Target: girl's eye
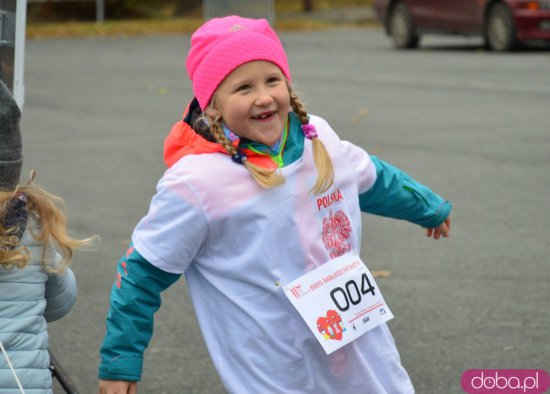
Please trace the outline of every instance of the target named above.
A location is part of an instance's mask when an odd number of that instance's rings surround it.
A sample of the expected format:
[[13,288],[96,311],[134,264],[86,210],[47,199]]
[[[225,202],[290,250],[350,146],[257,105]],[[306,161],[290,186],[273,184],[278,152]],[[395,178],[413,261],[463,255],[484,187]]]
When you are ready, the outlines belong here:
[[236,92],[242,92],[246,91],[250,89],[250,85],[244,84],[245,85],[241,85],[237,87]]
[[278,77],[272,77],[267,80],[268,85],[269,84],[274,84],[278,83],[281,79]]

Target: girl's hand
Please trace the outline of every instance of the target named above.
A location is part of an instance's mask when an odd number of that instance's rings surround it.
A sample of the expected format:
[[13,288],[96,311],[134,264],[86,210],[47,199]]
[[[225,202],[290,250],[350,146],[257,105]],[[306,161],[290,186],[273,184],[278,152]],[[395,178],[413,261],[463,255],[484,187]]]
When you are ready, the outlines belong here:
[[451,221],[449,217],[447,217],[443,223],[442,223],[438,226],[434,228],[430,228],[426,229],[426,233],[427,237],[432,237],[432,235],[435,240],[437,240],[442,236],[445,238],[449,237],[450,230],[451,226]]
[[100,378],[99,382],[98,393],[101,394],[137,394],[137,382],[124,381],[106,380],[101,380]]

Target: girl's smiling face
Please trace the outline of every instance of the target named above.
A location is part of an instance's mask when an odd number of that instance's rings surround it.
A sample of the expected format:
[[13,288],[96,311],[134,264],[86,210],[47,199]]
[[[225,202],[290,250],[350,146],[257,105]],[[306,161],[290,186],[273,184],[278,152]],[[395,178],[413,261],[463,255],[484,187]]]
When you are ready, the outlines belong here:
[[237,135],[268,146],[274,145],[281,137],[288,114],[291,109],[289,92],[284,74],[275,64],[267,61],[253,61],[244,64],[232,71],[222,82],[217,89],[214,98],[213,106],[221,115],[226,126]]

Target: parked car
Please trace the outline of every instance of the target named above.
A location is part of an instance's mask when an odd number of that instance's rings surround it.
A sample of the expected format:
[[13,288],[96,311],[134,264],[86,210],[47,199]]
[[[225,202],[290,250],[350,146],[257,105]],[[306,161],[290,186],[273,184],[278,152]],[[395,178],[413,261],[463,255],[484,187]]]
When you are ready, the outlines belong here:
[[550,42],[550,0],[529,1],[525,0],[374,0],[373,4],[380,21],[384,26],[387,34],[391,36],[395,46],[399,48],[416,48],[419,44],[421,36],[426,33],[472,35],[482,36],[488,48],[497,51],[510,51],[520,44],[524,44],[534,40],[542,40]]

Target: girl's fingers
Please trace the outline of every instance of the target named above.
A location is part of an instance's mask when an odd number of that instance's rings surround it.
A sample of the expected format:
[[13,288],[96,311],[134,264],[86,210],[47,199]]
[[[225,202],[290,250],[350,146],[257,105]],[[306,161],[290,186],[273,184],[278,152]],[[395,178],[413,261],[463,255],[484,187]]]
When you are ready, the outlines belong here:
[[447,238],[449,235],[451,225],[451,221],[450,218],[446,218],[444,222],[437,227],[433,228],[426,228],[426,236],[428,237],[432,237],[436,240],[440,239],[442,237]]
[[442,236],[445,238],[449,237],[448,236],[448,228],[446,224],[444,222],[444,224],[440,226],[437,230],[437,238],[435,239],[439,239],[441,235]]

